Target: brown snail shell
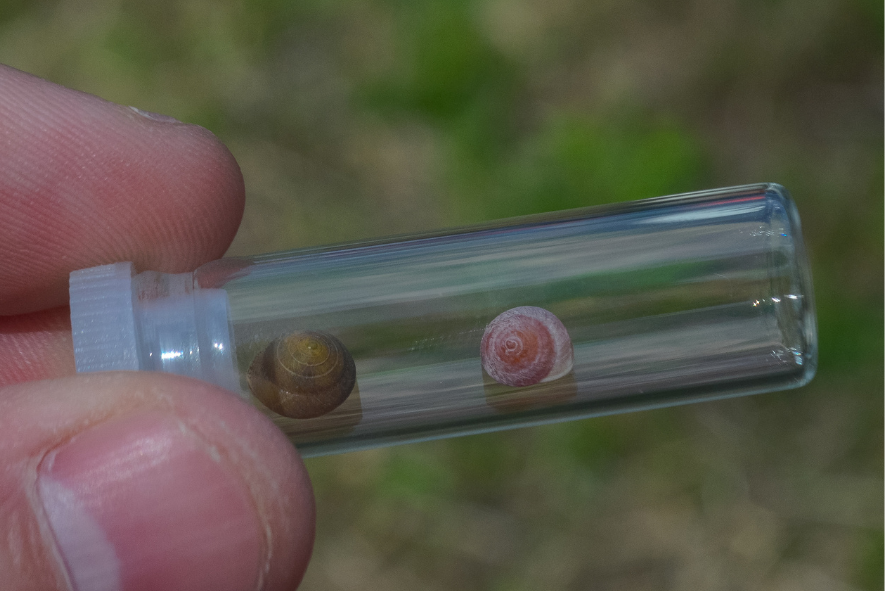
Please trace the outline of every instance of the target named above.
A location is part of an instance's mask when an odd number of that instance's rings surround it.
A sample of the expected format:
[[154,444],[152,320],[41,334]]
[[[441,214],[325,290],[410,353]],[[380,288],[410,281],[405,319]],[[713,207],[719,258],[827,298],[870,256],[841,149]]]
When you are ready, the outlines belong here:
[[335,409],[349,396],[356,382],[356,368],[353,358],[342,342],[332,335],[322,332],[307,331],[288,334],[273,341],[253,360],[248,372],[248,382],[253,393],[265,406],[277,413],[291,418],[304,419],[318,417]]
[[554,314],[542,308],[531,306],[521,306],[505,311],[488,324],[481,341],[481,361],[484,371],[497,382],[510,386],[521,387],[554,380],[567,374],[572,370],[574,359],[572,343],[566,328]]

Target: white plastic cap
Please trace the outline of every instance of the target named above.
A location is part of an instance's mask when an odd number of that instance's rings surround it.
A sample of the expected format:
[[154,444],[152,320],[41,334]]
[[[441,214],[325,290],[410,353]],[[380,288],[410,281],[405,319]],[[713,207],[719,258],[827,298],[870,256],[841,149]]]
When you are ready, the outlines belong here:
[[242,395],[234,362],[227,295],[224,290],[194,288],[192,273],[168,274],[147,272],[136,275],[132,263],[116,263],[73,272],[70,277],[70,306],[76,368],[78,372],[122,370],[152,370],[194,377],[210,382]]

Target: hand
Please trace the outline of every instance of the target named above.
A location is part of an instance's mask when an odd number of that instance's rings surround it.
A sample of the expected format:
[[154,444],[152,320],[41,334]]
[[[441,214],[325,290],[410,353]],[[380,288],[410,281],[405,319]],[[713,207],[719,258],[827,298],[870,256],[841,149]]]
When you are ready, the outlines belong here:
[[177,376],[134,372],[75,375],[67,306],[67,283],[70,270],[130,259],[141,270],[184,272],[224,254],[243,214],[243,178],[231,154],[209,131],[112,103],[0,66],[0,533],[0,590],[279,590],[297,587],[306,567],[314,536],[314,504],[306,472],[296,451],[268,419],[233,396],[211,385]]

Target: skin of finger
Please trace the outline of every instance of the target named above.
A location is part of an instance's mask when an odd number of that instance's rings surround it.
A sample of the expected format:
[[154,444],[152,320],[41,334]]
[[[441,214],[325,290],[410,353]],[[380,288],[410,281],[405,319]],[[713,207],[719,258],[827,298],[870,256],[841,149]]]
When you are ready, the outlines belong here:
[[243,177],[231,153],[213,134],[199,126],[145,116],[136,110],[48,82],[15,69],[0,65],[0,198],[0,315],[23,314],[66,304],[68,276],[71,270],[118,261],[134,261],[137,269],[182,273],[223,255],[236,232],[244,207]]
[[17,383],[75,375],[75,368],[69,307],[61,307],[34,313],[8,317],[0,316],[0,387]]
[[90,427],[117,418],[158,411],[180,420],[218,453],[245,481],[266,531],[266,558],[262,589],[272,591],[296,588],[306,568],[314,538],[314,499],[305,468],[293,446],[267,418],[234,396],[206,383],[177,376],[135,372],[117,372],[18,384],[0,390],[0,532],[0,588],[34,591],[67,590],[67,583],[51,540],[52,536],[35,494],[38,464],[47,453]]

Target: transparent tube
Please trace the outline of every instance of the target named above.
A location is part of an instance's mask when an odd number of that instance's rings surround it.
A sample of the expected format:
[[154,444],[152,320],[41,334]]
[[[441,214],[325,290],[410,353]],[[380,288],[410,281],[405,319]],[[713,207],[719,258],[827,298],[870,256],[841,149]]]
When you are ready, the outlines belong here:
[[[229,345],[240,392],[270,416],[305,454],[314,455],[624,411],[801,386],[815,373],[817,344],[811,284],[796,209],[782,186],[762,184],[517,219],[451,233],[215,261],[193,272],[193,294],[225,294],[228,319]],[[157,358],[172,355],[157,348]]]

